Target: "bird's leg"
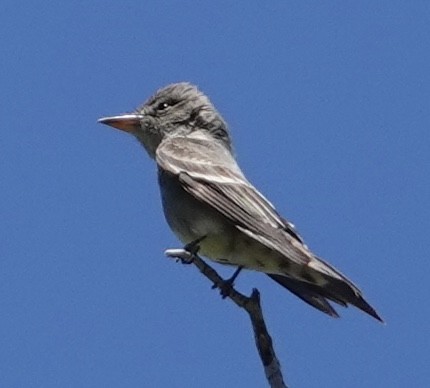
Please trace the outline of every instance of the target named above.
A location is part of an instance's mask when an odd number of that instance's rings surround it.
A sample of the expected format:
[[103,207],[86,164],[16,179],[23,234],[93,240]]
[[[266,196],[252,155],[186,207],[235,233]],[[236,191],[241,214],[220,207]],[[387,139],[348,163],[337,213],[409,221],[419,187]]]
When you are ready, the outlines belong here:
[[177,259],[183,264],[190,264],[192,263],[200,248],[200,242],[207,236],[203,236],[185,245],[184,248],[178,249],[167,249],[164,254],[169,257],[173,257]]
[[226,280],[223,280],[221,284],[217,285],[214,284],[212,287],[213,289],[218,288],[220,289],[220,293],[223,299],[224,299],[229,296],[234,284],[234,282],[237,277],[244,267],[240,266],[239,266],[230,278]]

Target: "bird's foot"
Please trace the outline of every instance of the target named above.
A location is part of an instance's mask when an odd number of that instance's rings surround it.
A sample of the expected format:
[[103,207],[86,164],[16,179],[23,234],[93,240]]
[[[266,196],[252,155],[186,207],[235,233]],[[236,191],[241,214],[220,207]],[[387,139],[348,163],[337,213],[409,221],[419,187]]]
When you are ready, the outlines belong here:
[[177,262],[181,262],[183,264],[190,264],[192,263],[200,248],[200,242],[207,236],[203,236],[185,245],[184,248],[174,249],[168,249],[164,252],[166,256],[176,258]]
[[230,294],[233,288],[234,282],[237,277],[243,268],[243,267],[239,266],[230,278],[226,280],[224,280],[219,284],[213,284],[212,289],[218,288],[223,299],[227,298]]

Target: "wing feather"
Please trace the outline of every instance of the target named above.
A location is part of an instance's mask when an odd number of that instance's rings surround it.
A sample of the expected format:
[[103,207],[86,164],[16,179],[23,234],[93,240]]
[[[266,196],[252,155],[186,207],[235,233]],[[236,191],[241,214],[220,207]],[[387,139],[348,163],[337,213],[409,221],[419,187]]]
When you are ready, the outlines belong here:
[[156,157],[157,162],[160,168],[178,176],[182,187],[197,199],[213,207],[227,218],[239,229],[266,246],[277,251],[296,263],[302,265],[308,264],[313,256],[308,250],[297,233],[291,225],[277,213],[272,204],[247,181],[231,154],[220,145],[199,139],[176,137],[165,141],[158,147]]

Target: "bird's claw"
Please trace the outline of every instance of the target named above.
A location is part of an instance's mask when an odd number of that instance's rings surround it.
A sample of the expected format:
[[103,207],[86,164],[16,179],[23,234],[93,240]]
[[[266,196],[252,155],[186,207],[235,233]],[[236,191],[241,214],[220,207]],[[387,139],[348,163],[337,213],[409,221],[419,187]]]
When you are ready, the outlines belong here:
[[233,289],[234,282],[237,277],[243,268],[242,266],[239,266],[230,278],[226,280],[222,280],[219,284],[214,284],[211,289],[219,288],[222,299],[224,299],[230,296],[231,292]]
[[219,283],[212,286],[212,289],[214,289],[218,288],[220,292],[222,299],[225,299],[230,296],[231,292],[233,289],[234,281],[231,279],[227,279],[229,280],[223,280]]

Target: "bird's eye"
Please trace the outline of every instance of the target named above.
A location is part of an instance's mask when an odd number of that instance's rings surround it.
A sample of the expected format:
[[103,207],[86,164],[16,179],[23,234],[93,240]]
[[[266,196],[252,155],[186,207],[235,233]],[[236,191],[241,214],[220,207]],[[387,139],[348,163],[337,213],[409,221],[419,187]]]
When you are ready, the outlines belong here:
[[164,110],[170,106],[170,104],[166,102],[162,102],[158,104],[157,109],[157,110],[161,111]]

